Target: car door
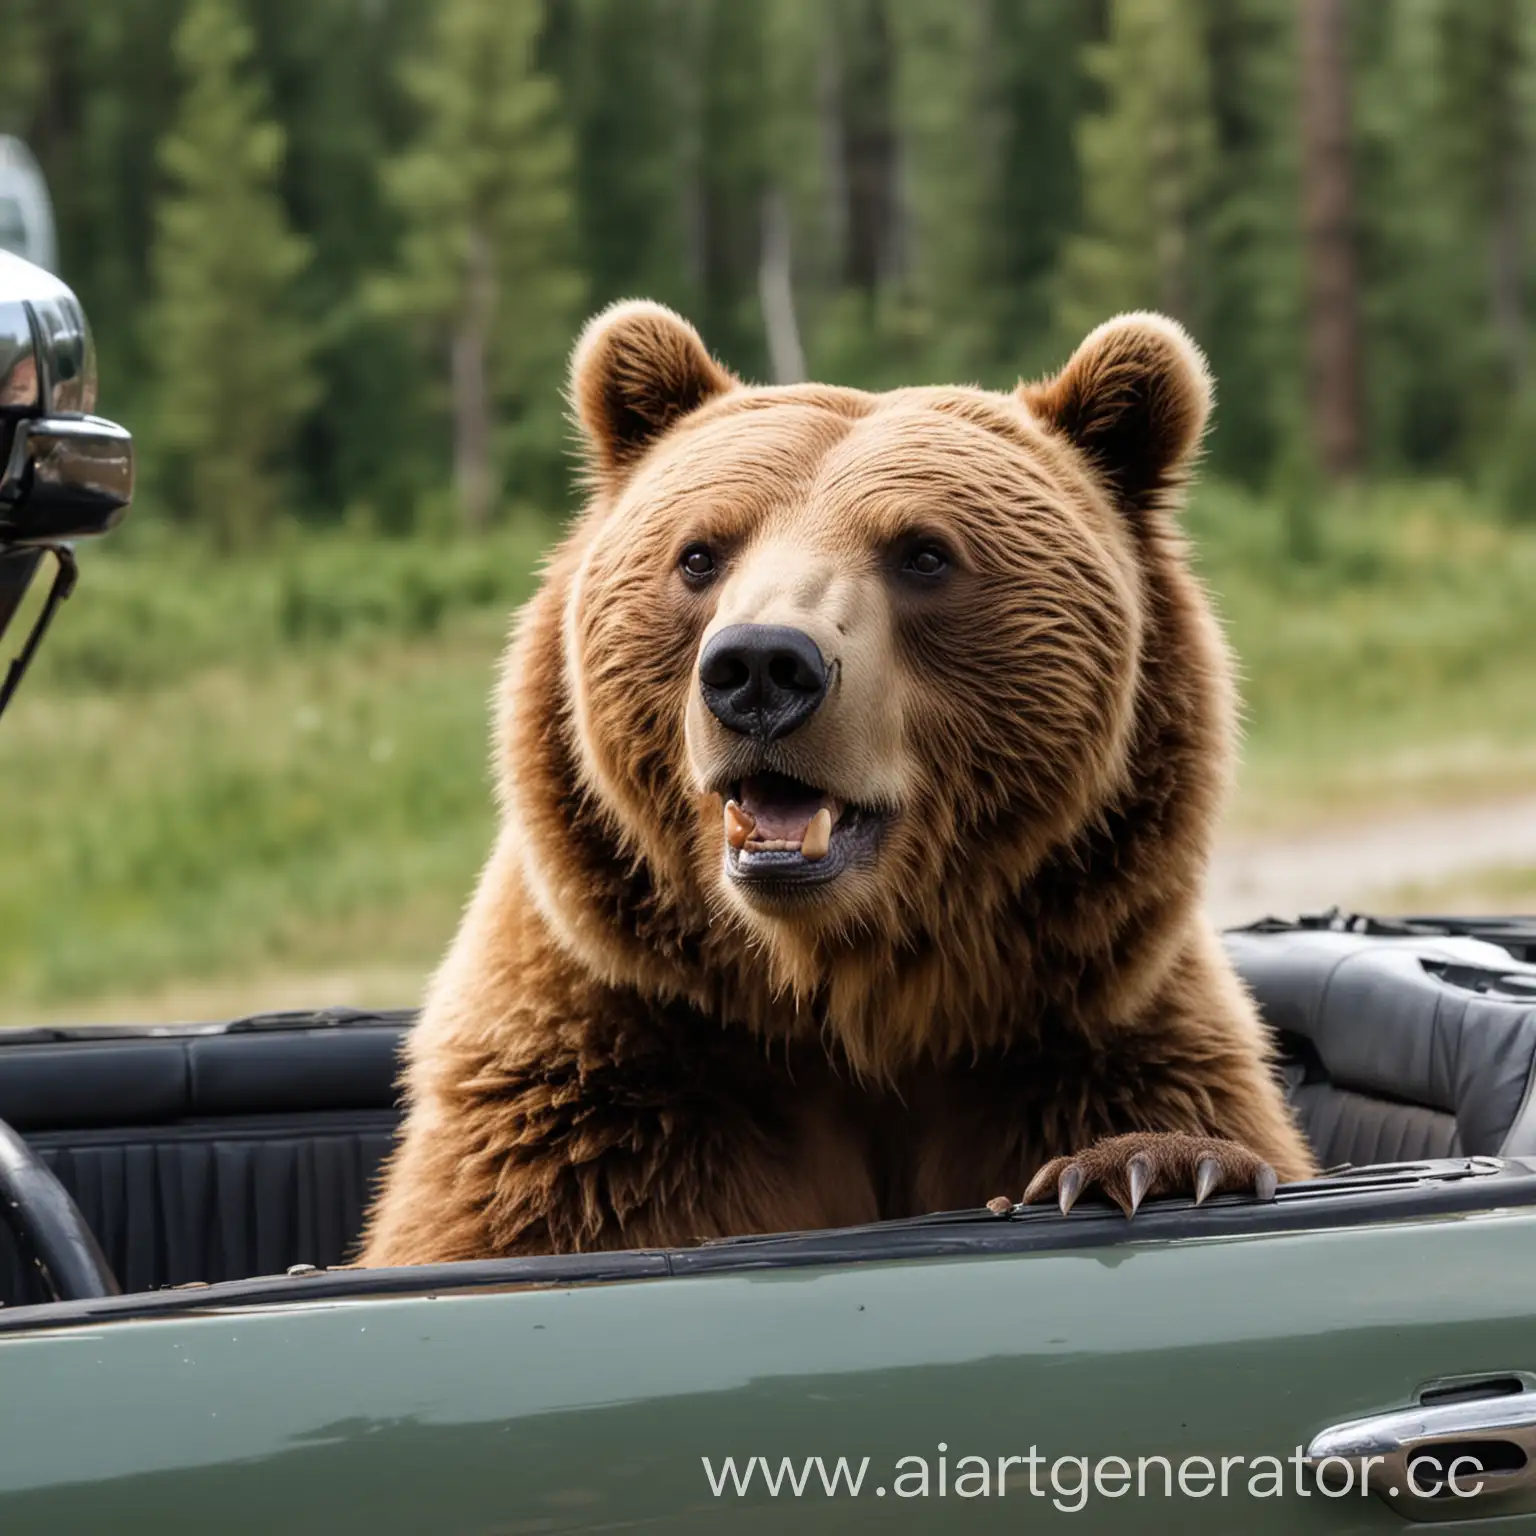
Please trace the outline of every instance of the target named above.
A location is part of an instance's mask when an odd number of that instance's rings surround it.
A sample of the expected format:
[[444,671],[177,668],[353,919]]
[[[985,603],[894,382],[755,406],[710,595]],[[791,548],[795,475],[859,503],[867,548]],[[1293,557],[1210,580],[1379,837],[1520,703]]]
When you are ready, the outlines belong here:
[[[1380,1495],[1393,1464],[1381,1447],[1366,1491],[1352,1461],[1332,1464],[1333,1488],[1320,1489],[1305,1458],[1314,1441],[1353,1454],[1405,1412],[1497,1465],[1419,1504],[1413,1516],[1536,1532],[1522,1444],[1536,1350],[1536,1177],[1526,1165],[1493,1165],[1483,1187],[1418,1173],[1372,1201],[1304,1191],[1274,1207],[1151,1208],[1130,1224],[1106,1211],[909,1225],[871,1241],[839,1234],[636,1258],[635,1278],[583,1284],[529,1284],[527,1270],[474,1266],[477,1290],[455,1291],[436,1269],[412,1295],[349,1295],[367,1276],[332,1277],[332,1293],[308,1301],[302,1279],[253,1306],[233,1286],[102,1305],[94,1321],[7,1318],[0,1340],[0,1531],[421,1533],[1017,1530],[1370,1532],[1400,1529],[1404,1518]],[[1426,1492],[1450,1470],[1444,1455],[1417,1468]]]

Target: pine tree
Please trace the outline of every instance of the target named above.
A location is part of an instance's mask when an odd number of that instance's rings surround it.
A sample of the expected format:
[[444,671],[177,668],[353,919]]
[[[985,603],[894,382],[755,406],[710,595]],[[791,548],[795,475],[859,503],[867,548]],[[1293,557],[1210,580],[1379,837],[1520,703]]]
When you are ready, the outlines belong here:
[[398,422],[455,421],[460,502],[478,520],[511,495],[547,503],[564,491],[563,361],[583,303],[645,292],[675,303],[748,376],[810,374],[877,386],[947,376],[1000,385],[1053,364],[1086,327],[1128,304],[1172,307],[1193,325],[1223,384],[1211,458],[1222,473],[1305,485],[1322,429],[1349,417],[1310,387],[1302,137],[1322,119],[1302,104],[1301,18],[1333,15],[1334,86],[1349,95],[1349,186],[1334,197],[1329,227],[1353,229],[1356,268],[1353,460],[1373,471],[1454,473],[1487,482],[1520,507],[1536,503],[1536,358],[1530,336],[1536,279],[1536,6],[1522,0],[672,0],[0,0],[8,25],[0,68],[0,128],[20,133],[44,165],[58,217],[62,269],[93,317],[107,404],[139,431],[151,480],[180,508],[220,519],[229,538],[249,537],[279,505],[322,518],[359,505],[401,522],[445,476],[449,431],[391,432]]
[[4,45],[0,49],[0,134],[25,134],[30,127],[33,112],[43,92],[46,79],[46,57],[41,12],[41,0],[9,0],[4,21]]
[[896,99],[902,195],[901,260],[904,286],[932,375],[964,380],[982,376],[995,348],[1000,288],[993,208],[997,188],[1003,121],[997,93],[990,7],[972,0],[900,0],[887,10],[896,44]]
[[1485,251],[1488,321],[1503,377],[1496,382],[1517,392],[1527,384],[1524,205],[1529,189],[1530,133],[1525,96],[1530,84],[1531,31],[1516,0],[1483,0],[1483,4],[1445,9],[1442,13],[1446,54],[1445,129],[1461,123],[1462,132],[1446,132],[1451,185],[1462,187]]
[[574,179],[581,258],[593,306],[641,294],[689,311],[698,296],[687,267],[688,132],[694,110],[687,16],[683,0],[562,0],[567,34],[561,41],[560,75],[577,141]]
[[244,0],[256,34],[257,53],[285,131],[283,194],[295,222],[314,246],[299,285],[299,305],[312,320],[321,402],[308,418],[295,458],[301,512],[328,519],[347,516],[388,527],[407,526],[433,477],[442,478],[442,460],[418,434],[400,435],[397,423],[427,418],[433,403],[408,328],[365,303],[367,279],[389,261],[396,235],[396,215],[383,196],[379,166],[403,148],[412,126],[399,78],[399,60],[420,50],[427,28],[429,0]]
[[896,118],[896,62],[893,29],[887,0],[846,0],[828,12],[832,35],[824,39],[837,70],[831,85],[830,149],[836,163],[838,189],[839,275],[843,284],[872,306],[901,270],[900,225],[899,142]]
[[1113,0],[1106,40],[1089,48],[1088,69],[1104,94],[1104,109],[1080,120],[1077,148],[1083,184],[1083,228],[1063,252],[1058,315],[1064,340],[1076,337],[1117,310],[1157,307],[1200,329],[1201,228],[1208,209],[1215,150],[1208,63],[1198,10],[1192,0]]
[[1276,491],[1308,499],[1314,490],[1303,389],[1302,290],[1297,151],[1297,74],[1294,0],[1202,0],[1209,66],[1215,149],[1208,213],[1200,240],[1206,256],[1199,310],[1199,336],[1219,384],[1219,405],[1209,446],[1211,467],[1261,486],[1280,479]]
[[173,47],[186,86],[174,128],[161,147],[161,161],[170,185],[158,208],[153,265],[156,293],[146,344],[158,379],[160,407],[152,439],[173,461],[167,491],[181,512],[209,520],[229,546],[249,543],[267,530],[278,512],[283,489],[278,466],[291,448],[298,423],[314,397],[307,330],[292,310],[293,284],[308,259],[308,246],[291,232],[275,187],[283,156],[283,131],[267,117],[265,91],[251,69],[252,33],[232,0],[191,0]]
[[1467,325],[1481,343],[1470,362],[1476,375],[1468,380],[1467,449],[1479,459],[1513,429],[1521,438],[1529,440],[1531,378],[1528,330],[1529,229],[1525,209],[1532,187],[1532,124],[1530,120],[1533,44],[1536,32],[1529,6],[1514,0],[1487,0],[1476,6],[1453,6],[1441,1],[1438,13],[1441,86],[1435,127],[1445,176],[1443,202],[1458,233],[1469,280]]
[[902,128],[898,102],[900,59],[891,0],[778,0],[775,54],[778,104],[773,162],[776,182],[787,188],[794,222],[797,293],[811,373],[867,387],[911,376],[911,358],[899,359],[903,323],[914,311],[907,262],[908,212],[902,184]]
[[1081,176],[1073,139],[1078,118],[1087,103],[1089,83],[1082,67],[1085,46],[1091,39],[1095,7],[1078,0],[994,0],[993,54],[1001,118],[999,185],[986,214],[998,255],[993,277],[999,286],[997,360],[1001,369],[1031,377],[1060,364],[1060,337],[1053,335],[1055,277],[1066,239],[1080,226]]
[[1345,0],[1300,0],[1299,17],[1301,82],[1300,111],[1303,222],[1307,279],[1308,394],[1313,406],[1313,434],[1319,465],[1331,479],[1348,478],[1360,472],[1364,453],[1361,388],[1361,349],[1352,110]]
[[1373,467],[1384,472],[1470,471],[1495,436],[1515,395],[1510,369],[1518,360],[1500,347],[1493,285],[1496,227],[1510,150],[1499,142],[1509,125],[1497,78],[1516,57],[1512,49],[1498,48],[1504,58],[1490,59],[1484,23],[1499,16],[1500,2],[1468,9],[1450,0],[1401,0],[1392,8],[1365,16],[1373,24],[1357,37],[1359,117],[1359,221],[1361,233],[1366,395]]
[[404,73],[421,122],[415,144],[387,169],[387,188],[405,223],[401,270],[380,292],[394,312],[425,322],[437,341],[446,341],[453,430],[453,481],[464,523],[473,531],[484,527],[507,492],[547,498],[557,484],[562,446],[561,384],[563,361],[584,289],[576,265],[571,142],[556,81],[540,71],[537,53],[545,12],[540,0],[440,0],[427,53]]
[[1461,325],[1459,399],[1449,416],[1459,430],[1451,446],[1463,468],[1481,480],[1509,510],[1528,518],[1536,504],[1536,381],[1532,374],[1529,328],[1532,233],[1527,207],[1533,187],[1533,89],[1536,85],[1536,13],[1522,0],[1486,0],[1474,7],[1439,0],[1435,8],[1438,87],[1434,128],[1443,175],[1441,214],[1454,230],[1462,268],[1457,290],[1463,302],[1453,320]]
[[697,316],[702,332],[726,362],[748,378],[766,378],[771,372],[759,292],[765,198],[769,191],[769,82],[765,52],[765,18],[761,7],[736,0],[701,0],[695,51],[698,93],[694,172],[696,249],[694,255],[700,291]]
[[0,87],[0,131],[17,133],[39,158],[47,178],[58,226],[61,271],[87,307],[97,347],[105,401],[113,413],[136,425],[148,405],[139,339],[148,288],[148,261],[159,180],[155,148],[167,130],[178,92],[170,44],[182,7],[181,0],[117,0],[110,6],[86,0],[10,0],[0,6],[4,19]]
[[823,305],[835,287],[834,226],[829,218],[831,184],[836,175],[830,164],[837,140],[828,131],[833,79],[829,66],[832,8],[819,0],[764,0],[765,103],[764,114],[765,188],[761,211],[759,295],[774,380],[782,382],[805,378],[812,368],[806,353]]

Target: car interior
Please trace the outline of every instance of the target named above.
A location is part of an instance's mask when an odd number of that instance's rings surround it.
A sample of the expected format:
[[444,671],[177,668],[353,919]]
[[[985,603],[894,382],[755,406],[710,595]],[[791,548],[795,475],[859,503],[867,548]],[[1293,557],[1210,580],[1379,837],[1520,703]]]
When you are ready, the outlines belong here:
[[[344,1265],[355,1247],[372,1187],[397,1126],[397,1062],[414,1014],[337,1011],[259,1016],[221,1025],[17,1030],[0,1033],[0,1118],[69,1192],[123,1293],[138,1293]],[[1224,937],[1272,1032],[1290,1100],[1324,1170],[1465,1160],[1536,1158],[1536,921],[1431,919],[1384,922],[1330,914],[1296,923],[1265,922]],[[44,1268],[29,1260],[10,1226],[0,1222],[0,1302],[11,1308],[53,1300]],[[1356,1186],[1352,1210],[1392,1180]]]

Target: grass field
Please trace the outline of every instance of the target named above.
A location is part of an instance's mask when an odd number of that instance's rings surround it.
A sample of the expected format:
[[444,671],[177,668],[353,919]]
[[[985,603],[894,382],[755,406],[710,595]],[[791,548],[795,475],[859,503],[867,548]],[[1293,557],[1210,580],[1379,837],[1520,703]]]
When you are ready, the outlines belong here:
[[[544,532],[514,529],[477,544],[309,535],[255,558],[224,561],[146,526],[86,555],[84,577],[0,733],[0,1019],[197,1016],[331,1002],[408,1003],[449,936],[492,832],[485,708],[509,611],[528,594]],[[1218,487],[1198,498],[1190,525],[1243,664],[1250,722],[1236,818],[1255,829],[1536,786],[1536,528],[1514,529],[1482,516],[1457,493],[1436,487],[1382,492],[1327,506],[1313,520],[1306,559],[1280,510]]]
[[1536,524],[1515,528],[1487,516],[1454,489],[1432,485],[1365,495],[1325,506],[1317,515],[1313,557],[1296,559],[1285,517],[1272,506],[1214,488],[1197,499],[1190,522],[1202,569],[1216,596],[1242,666],[1247,735],[1235,817],[1249,828],[1389,811],[1395,807],[1536,789]]

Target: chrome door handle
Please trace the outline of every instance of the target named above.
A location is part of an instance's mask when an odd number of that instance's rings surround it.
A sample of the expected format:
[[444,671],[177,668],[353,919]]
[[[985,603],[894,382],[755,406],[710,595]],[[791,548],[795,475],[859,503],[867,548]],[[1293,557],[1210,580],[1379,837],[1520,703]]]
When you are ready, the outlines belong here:
[[1357,1491],[1363,1485],[1408,1519],[1423,1522],[1466,1520],[1536,1511],[1536,1374],[1518,1372],[1496,1377],[1441,1382],[1422,1389],[1418,1405],[1332,1426],[1316,1435],[1307,1448],[1306,1461],[1321,1481],[1336,1487],[1349,1475]]

